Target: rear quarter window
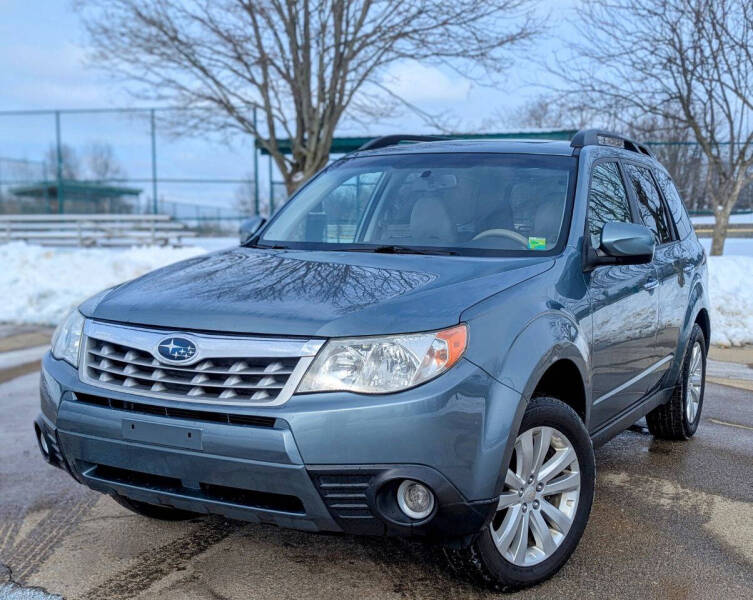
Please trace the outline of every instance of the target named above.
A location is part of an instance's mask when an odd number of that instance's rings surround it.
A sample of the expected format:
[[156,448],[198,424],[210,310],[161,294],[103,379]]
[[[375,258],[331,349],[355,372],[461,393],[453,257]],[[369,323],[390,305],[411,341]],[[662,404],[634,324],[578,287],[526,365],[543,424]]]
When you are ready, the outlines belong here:
[[653,231],[657,244],[663,244],[672,241],[672,235],[665,211],[662,204],[660,196],[652,177],[649,169],[626,162],[625,166],[628,177],[634,189],[641,217],[645,225]]
[[678,234],[680,239],[685,239],[693,230],[691,221],[684,204],[672,180],[667,174],[662,171],[656,170],[655,175],[658,183],[667,204],[672,217],[677,227]]

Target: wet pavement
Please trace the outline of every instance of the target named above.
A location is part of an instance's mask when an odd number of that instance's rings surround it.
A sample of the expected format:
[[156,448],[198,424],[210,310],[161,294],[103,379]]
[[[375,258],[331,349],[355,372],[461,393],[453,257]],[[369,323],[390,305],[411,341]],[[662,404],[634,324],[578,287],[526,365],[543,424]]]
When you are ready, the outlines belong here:
[[[32,421],[38,409],[38,374],[32,373],[16,375],[0,385],[0,598],[46,598],[46,592],[72,599],[180,598],[213,599],[258,598],[487,598],[495,595],[457,581],[446,569],[437,549],[404,540],[309,534],[209,517],[171,524],[134,516],[110,499],[76,484],[68,475],[43,463],[33,436]],[[597,451],[596,499],[583,540],[568,564],[551,581],[511,597],[532,598],[753,598],[753,391],[709,383],[698,436],[686,443],[656,441],[642,430],[625,432]]]

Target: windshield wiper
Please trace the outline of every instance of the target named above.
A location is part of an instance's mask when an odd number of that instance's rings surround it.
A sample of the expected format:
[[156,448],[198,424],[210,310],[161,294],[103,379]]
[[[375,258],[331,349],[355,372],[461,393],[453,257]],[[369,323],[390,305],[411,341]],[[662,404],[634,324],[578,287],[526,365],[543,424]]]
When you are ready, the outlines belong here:
[[274,245],[270,245],[254,243],[249,243],[243,246],[250,247],[262,249],[290,249],[290,247],[288,246],[276,244]]
[[438,249],[429,249],[423,248],[421,249],[409,246],[395,245],[382,245],[378,246],[358,246],[342,249],[347,251],[380,253],[389,254],[407,254],[430,255],[458,255],[458,252],[450,250],[437,248]]

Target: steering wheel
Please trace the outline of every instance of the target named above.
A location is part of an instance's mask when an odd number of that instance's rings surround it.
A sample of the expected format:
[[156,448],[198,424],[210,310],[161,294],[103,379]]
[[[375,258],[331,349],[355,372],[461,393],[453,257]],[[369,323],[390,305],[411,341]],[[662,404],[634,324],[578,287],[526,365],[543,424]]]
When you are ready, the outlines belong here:
[[528,239],[516,232],[508,229],[490,229],[482,232],[473,237],[473,241],[480,240],[490,237],[504,237],[510,239],[519,243],[528,249]]

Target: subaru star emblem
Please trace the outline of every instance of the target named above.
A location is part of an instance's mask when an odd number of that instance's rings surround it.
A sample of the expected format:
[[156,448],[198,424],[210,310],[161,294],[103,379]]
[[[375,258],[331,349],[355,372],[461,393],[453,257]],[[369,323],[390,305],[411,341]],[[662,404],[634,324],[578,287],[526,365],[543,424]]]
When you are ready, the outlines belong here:
[[161,341],[157,349],[161,357],[167,360],[175,362],[181,362],[191,359],[196,354],[197,350],[196,345],[188,339],[180,337],[170,337]]

